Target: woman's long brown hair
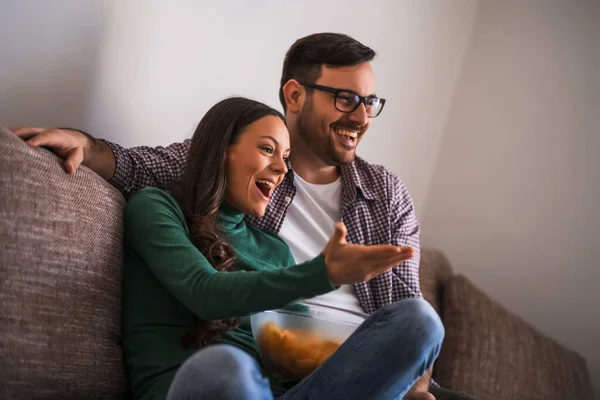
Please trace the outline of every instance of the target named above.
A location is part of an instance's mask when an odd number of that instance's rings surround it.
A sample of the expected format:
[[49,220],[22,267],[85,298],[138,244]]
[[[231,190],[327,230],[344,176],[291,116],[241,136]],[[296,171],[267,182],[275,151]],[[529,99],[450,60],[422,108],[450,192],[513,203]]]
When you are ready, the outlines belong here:
[[[218,228],[218,213],[224,196],[226,184],[226,167],[224,154],[229,146],[237,142],[242,131],[250,124],[266,116],[276,116],[285,122],[283,115],[265,104],[241,97],[224,99],[211,108],[201,120],[193,136],[182,177],[171,191],[183,211],[193,243],[217,271],[227,272],[235,269],[235,253]],[[187,346],[194,345],[203,347],[212,343],[226,332],[238,328],[241,319],[235,318],[212,321],[198,320],[198,325],[182,338],[182,345]]]

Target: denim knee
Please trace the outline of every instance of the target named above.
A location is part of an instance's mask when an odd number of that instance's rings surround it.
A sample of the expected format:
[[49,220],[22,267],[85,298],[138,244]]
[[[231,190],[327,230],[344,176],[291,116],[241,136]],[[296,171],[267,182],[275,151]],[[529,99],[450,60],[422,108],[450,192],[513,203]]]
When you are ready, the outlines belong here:
[[188,399],[213,399],[218,400],[249,399],[273,399],[268,380],[262,376],[257,362],[247,353],[231,345],[214,345],[198,351],[182,364],[174,378],[167,398],[171,400]]
[[436,347],[442,344],[445,334],[445,330],[441,319],[429,302],[421,298],[412,298],[408,299],[402,300],[393,303],[388,307],[393,314],[392,318],[402,316],[403,321],[406,321],[406,316],[410,314],[410,320],[411,330],[420,336],[424,345]]

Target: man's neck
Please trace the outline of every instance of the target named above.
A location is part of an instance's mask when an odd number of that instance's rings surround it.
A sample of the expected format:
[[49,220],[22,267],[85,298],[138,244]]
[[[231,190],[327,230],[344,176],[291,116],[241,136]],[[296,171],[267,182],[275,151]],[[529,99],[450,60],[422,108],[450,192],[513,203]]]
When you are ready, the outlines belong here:
[[311,152],[312,157],[303,155],[298,152],[290,154],[290,160],[295,174],[299,175],[304,181],[314,184],[328,184],[337,180],[340,176],[340,170],[339,166],[331,166],[326,164]]
[[313,152],[296,129],[297,122],[288,122],[288,126],[292,151],[290,155],[290,160],[295,173],[301,177],[306,182],[314,184],[328,184],[336,181],[340,176],[340,170],[339,166],[331,166],[325,162]]

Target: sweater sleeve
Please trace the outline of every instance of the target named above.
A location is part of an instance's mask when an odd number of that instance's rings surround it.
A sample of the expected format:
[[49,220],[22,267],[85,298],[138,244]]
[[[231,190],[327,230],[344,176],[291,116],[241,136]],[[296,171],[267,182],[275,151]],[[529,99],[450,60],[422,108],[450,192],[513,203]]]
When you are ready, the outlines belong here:
[[220,272],[214,268],[189,239],[183,215],[173,198],[161,190],[153,188],[146,188],[134,195],[128,205],[125,217],[125,236],[128,245],[144,262],[165,288],[194,314],[205,320],[212,320],[244,316],[255,312],[283,307],[294,301],[326,293],[334,289],[328,279],[323,255],[304,263],[276,270]]

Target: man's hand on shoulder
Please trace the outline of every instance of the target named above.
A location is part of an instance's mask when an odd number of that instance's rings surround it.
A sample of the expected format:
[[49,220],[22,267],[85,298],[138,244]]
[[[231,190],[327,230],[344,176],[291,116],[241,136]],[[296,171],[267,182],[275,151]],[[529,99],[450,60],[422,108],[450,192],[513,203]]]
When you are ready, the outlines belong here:
[[64,165],[66,172],[72,174],[82,164],[93,170],[108,181],[114,175],[115,167],[115,161],[114,156],[108,145],[103,142],[77,130],[67,129],[24,127],[18,127],[16,128],[8,128],[25,141],[30,147],[46,147],[50,149],[59,156],[65,160]]
[[72,174],[84,160],[84,153],[91,145],[89,137],[77,131],[68,129],[39,128],[29,127],[20,127],[18,128],[10,128],[13,132],[26,141],[29,146],[34,147],[47,147],[65,160],[64,166],[66,171]]

